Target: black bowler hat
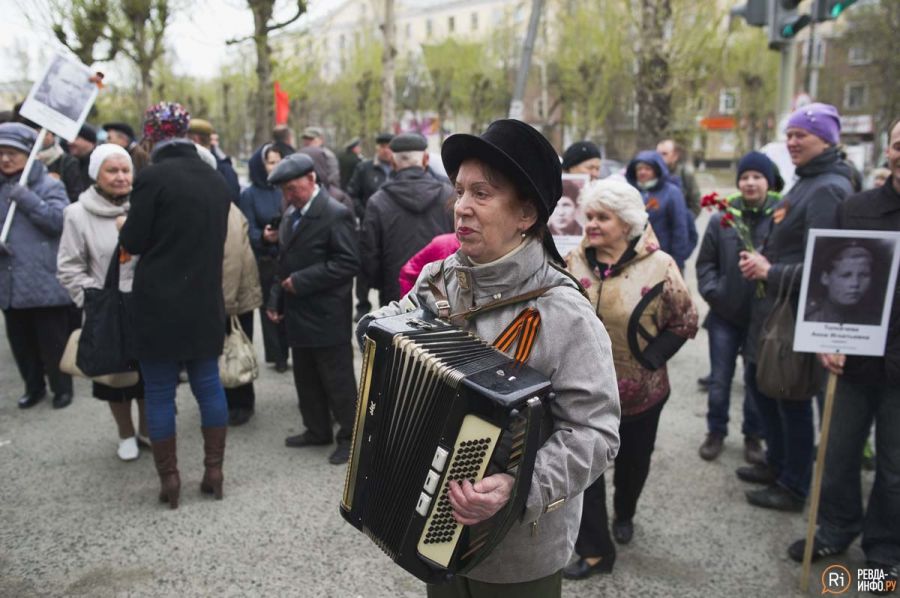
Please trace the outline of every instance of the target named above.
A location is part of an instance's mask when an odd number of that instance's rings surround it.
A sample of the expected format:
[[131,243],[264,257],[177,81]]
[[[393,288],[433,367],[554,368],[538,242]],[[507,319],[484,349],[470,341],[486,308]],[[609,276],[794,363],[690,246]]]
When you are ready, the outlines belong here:
[[[538,210],[538,220],[545,226],[562,193],[562,173],[558,154],[548,140],[532,126],[516,119],[504,119],[493,122],[481,136],[465,134],[454,134],[446,139],[441,150],[443,165],[452,178],[456,175],[462,162],[468,159],[478,159],[502,172],[526,196],[532,198]],[[544,245],[551,257],[559,262],[564,263],[549,234],[545,230]]]

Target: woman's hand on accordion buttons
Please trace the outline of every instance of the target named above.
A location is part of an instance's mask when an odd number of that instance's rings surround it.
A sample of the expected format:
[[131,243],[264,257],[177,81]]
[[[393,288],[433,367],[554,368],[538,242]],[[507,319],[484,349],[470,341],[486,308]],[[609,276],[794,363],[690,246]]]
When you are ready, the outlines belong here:
[[467,479],[461,483],[454,481],[449,482],[449,499],[456,521],[463,525],[473,525],[488,519],[505,506],[509,499],[515,480],[511,475],[503,473],[499,473],[484,478],[473,485]]

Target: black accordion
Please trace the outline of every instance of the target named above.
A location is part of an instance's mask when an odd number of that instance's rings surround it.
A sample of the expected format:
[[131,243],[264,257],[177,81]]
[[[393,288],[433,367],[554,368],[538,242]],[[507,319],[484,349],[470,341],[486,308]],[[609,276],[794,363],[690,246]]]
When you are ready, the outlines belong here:
[[[369,536],[392,560],[424,582],[439,583],[473,568],[500,542],[511,525],[521,516],[530,486],[536,452],[542,442],[542,420],[549,416],[544,403],[552,397],[550,381],[537,371],[511,359],[476,336],[419,311],[374,320],[367,329],[351,454],[341,506],[342,517]],[[454,519],[448,497],[449,480],[474,482],[498,472],[508,473],[516,478],[509,503],[490,519],[474,526],[461,526]]]

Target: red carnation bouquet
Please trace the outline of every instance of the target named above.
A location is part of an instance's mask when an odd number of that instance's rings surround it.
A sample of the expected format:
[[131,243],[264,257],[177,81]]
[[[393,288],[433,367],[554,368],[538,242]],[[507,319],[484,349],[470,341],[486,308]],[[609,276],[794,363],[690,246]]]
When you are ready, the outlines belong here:
[[[737,234],[745,250],[750,253],[756,252],[750,229],[736,210],[731,210],[727,199],[721,199],[715,191],[706,195],[701,198],[701,207],[722,213],[719,225],[723,228],[732,228]],[[757,281],[756,297],[761,298],[765,296],[765,289],[763,281]]]

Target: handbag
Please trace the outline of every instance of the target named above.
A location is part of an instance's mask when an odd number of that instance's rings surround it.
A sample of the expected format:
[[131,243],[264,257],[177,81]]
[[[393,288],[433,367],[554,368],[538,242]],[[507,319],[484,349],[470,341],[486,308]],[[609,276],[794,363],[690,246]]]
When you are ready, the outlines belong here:
[[764,323],[761,330],[758,347],[756,381],[759,391],[770,398],[779,399],[807,400],[820,391],[822,386],[822,370],[813,353],[794,352],[793,347],[795,328],[795,319],[794,310],[790,299],[795,280],[801,268],[796,266],[786,289],[783,277],[778,289],[774,306]]
[[253,344],[244,332],[236,315],[231,315],[230,320],[230,331],[224,342],[223,352],[219,359],[219,367],[221,383],[224,388],[235,388],[250,383],[258,377],[259,369]]
[[130,313],[131,293],[124,293],[119,290],[119,247],[117,243],[108,268],[103,289],[84,288],[84,319],[76,356],[76,365],[88,377],[125,372],[135,370],[136,362]]
[[[76,359],[79,341],[81,334],[81,329],[76,329],[71,334],[68,340],[62,357],[60,363],[59,370],[72,376],[87,377],[77,366]],[[114,388],[124,388],[133,386],[139,382],[139,374],[135,371],[129,371],[127,372],[108,374],[90,378],[95,382]]]

